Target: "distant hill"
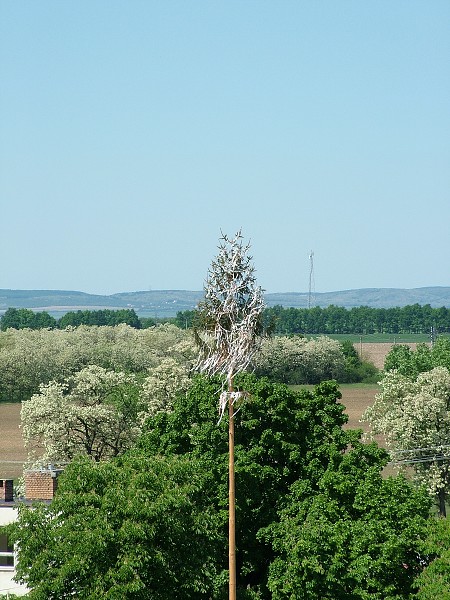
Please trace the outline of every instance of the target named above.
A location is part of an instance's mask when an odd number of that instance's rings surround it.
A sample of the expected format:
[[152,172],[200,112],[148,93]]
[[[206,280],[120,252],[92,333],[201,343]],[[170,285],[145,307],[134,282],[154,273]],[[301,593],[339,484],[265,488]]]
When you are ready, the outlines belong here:
[[[165,290],[127,292],[110,295],[97,295],[74,291],[46,290],[12,290],[2,289],[0,293],[0,314],[9,308],[28,308],[36,311],[43,310],[59,318],[67,311],[133,308],[140,317],[149,316],[159,318],[175,316],[178,311],[190,310],[194,308],[203,295],[203,291]],[[311,299],[311,306],[327,307],[333,305],[348,308],[363,306],[382,308],[399,307],[416,304],[423,305],[428,304],[434,308],[450,307],[450,287],[425,287],[412,289],[378,288],[347,290],[314,294]],[[266,293],[266,302],[268,306],[280,305],[286,307],[308,308],[308,293]]]
[[[369,288],[312,294],[311,306],[318,306],[323,308],[333,305],[348,308],[363,306],[375,308],[384,308],[401,307],[414,304],[425,305],[429,304],[432,308],[450,307],[450,287],[425,287],[410,289],[384,288]],[[266,301],[269,306],[280,305],[287,307],[307,308],[309,293],[274,293],[266,295]]]

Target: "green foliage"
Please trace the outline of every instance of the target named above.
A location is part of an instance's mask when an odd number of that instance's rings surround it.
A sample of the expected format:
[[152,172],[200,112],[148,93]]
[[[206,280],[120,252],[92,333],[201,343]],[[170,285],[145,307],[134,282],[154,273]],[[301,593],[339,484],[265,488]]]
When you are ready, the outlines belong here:
[[96,365],[106,369],[146,375],[149,369],[156,367],[165,357],[170,356],[180,364],[189,368],[197,355],[191,333],[168,324],[141,330],[123,324],[115,326],[81,326],[64,330],[19,330],[11,329],[0,333],[0,401],[16,402],[28,399],[35,393],[39,393],[39,386],[54,381],[61,382],[87,365]]
[[384,369],[386,371],[396,370],[400,373],[413,379],[421,372],[433,369],[431,353],[429,347],[424,344],[417,345],[417,350],[413,351],[408,345],[394,345],[385,358]]
[[[380,473],[388,458],[387,453],[373,444],[362,444],[361,433],[342,429],[347,421],[336,382],[323,382],[312,390],[296,391],[244,373],[236,378],[236,387],[250,393],[238,412],[235,424],[237,578],[239,600],[331,599],[354,600],[397,600],[410,598],[413,581],[424,565],[420,539],[424,537],[429,501],[426,493],[401,478],[383,480]],[[217,399],[223,384],[222,379],[196,376],[186,394],[176,396],[172,411],[150,416],[136,448],[108,462],[96,464],[85,458],[76,458],[61,477],[56,499],[50,506],[22,507],[18,523],[10,528],[11,539],[19,544],[19,576],[31,589],[31,600],[76,598],[91,600],[98,598],[224,600],[227,596],[228,473],[227,414],[218,426]]]
[[141,323],[137,315],[133,309],[124,309],[114,310],[105,309],[101,310],[96,310],[72,311],[68,312],[59,319],[58,326],[61,330],[69,326],[74,327],[82,325],[113,326],[125,324],[138,329],[141,327]]
[[340,343],[345,357],[345,368],[344,373],[339,381],[342,383],[358,383],[362,382],[367,383],[376,383],[379,378],[379,370],[371,363],[366,361],[362,361],[353,344],[350,340],[345,340]]
[[29,600],[67,600],[75,597],[81,600],[118,599],[123,600],[200,600],[209,598],[207,590],[214,573],[214,557],[216,553],[216,517],[205,503],[202,491],[204,487],[203,475],[195,461],[179,458],[149,458],[136,451],[107,463],[94,463],[86,458],[75,460],[60,477],[57,496],[50,506],[40,504],[33,507],[20,506],[18,521],[7,528],[10,538],[18,547],[18,578],[31,588]]
[[436,367],[445,367],[450,370],[450,338],[439,337],[431,348],[428,344],[418,344],[416,350],[411,349],[408,345],[395,345],[387,355],[385,360],[384,371],[396,370],[403,375],[408,377],[414,379],[421,373],[428,371]]
[[[350,309],[332,305],[326,308],[314,307],[309,309],[278,306],[269,307],[264,310],[262,319],[265,329],[273,329],[274,333],[283,335],[302,334],[351,335],[369,335],[373,334],[388,335],[419,334],[429,339],[432,331],[440,333],[450,331],[450,309],[445,307],[433,308],[429,305],[420,306],[416,304],[404,307],[382,308],[371,308],[366,306],[354,307]],[[147,327],[156,325],[157,319],[136,317],[133,309],[71,311],[57,321],[46,312],[35,312],[28,309],[10,308],[0,320],[0,329],[5,331],[8,327],[17,328],[32,328],[77,326],[81,324],[90,325],[113,325],[124,323],[134,327]],[[184,329],[193,327],[197,310],[185,310],[177,313],[173,321],[178,327]]]
[[[297,393],[282,385],[271,384],[266,379],[258,380],[252,376],[240,376],[235,383],[250,393],[250,399],[243,405],[236,422],[235,439],[236,503],[236,526],[238,577],[239,590],[259,586],[264,591],[268,565],[273,554],[269,544],[257,537],[258,531],[277,519],[277,511],[292,483],[303,477],[316,479],[326,468],[330,443],[334,441],[338,447],[346,447],[346,434],[340,427],[347,419],[343,412],[343,406],[336,401],[340,396],[335,383],[321,384],[314,393],[304,391]],[[223,552],[219,557],[219,570],[225,570],[227,565],[226,551],[228,487],[227,482],[228,452],[226,428],[226,418],[217,426],[217,397],[222,385],[219,380],[196,377],[185,398],[177,398],[172,414],[162,413],[149,420],[147,425],[148,431],[140,443],[148,453],[158,455],[187,454],[200,460],[209,479],[205,494],[222,519],[222,534]]]
[[450,518],[430,519],[428,525],[428,534],[422,544],[420,549],[422,554],[429,563],[416,580],[416,585],[419,591],[415,597],[419,600],[450,600]]
[[150,317],[141,317],[140,320],[141,328],[146,329],[151,327],[155,327],[157,325],[157,321],[154,319]]
[[[403,598],[403,592],[410,589],[417,564],[414,552],[429,509],[429,501],[425,493],[415,490],[403,479],[383,482],[380,472],[388,459],[384,449],[360,443],[360,433],[341,429],[348,420],[339,401],[340,394],[334,382],[324,382],[311,391],[293,392],[285,386],[247,375],[237,378],[238,386],[250,392],[250,398],[243,405],[236,420],[236,496],[238,583],[238,597],[272,598],[276,591],[280,598],[328,598],[369,599],[372,592],[379,594],[373,598]],[[216,399],[221,387],[220,380],[197,377],[185,398],[177,398],[172,414],[162,413],[149,420],[146,433],[140,443],[147,453],[157,455],[188,455],[200,461],[207,478],[204,494],[222,520],[221,536],[223,551],[218,557],[217,572],[226,571],[227,447],[226,423],[217,426]],[[320,591],[345,589],[351,582],[359,584],[356,595],[320,595]],[[324,553],[323,562],[311,555],[310,567],[289,569],[293,552],[299,565],[308,563],[308,552]],[[323,584],[324,572],[333,564],[337,565],[333,575],[335,583]],[[219,575],[213,585],[220,590],[213,598],[226,597]],[[318,594],[304,597],[299,591],[305,586]],[[289,595],[280,588],[280,581],[290,581]],[[305,536],[310,540],[297,546],[295,541]],[[352,519],[359,520],[352,535]],[[351,574],[346,574],[346,566],[351,566]],[[372,574],[371,561],[377,565]],[[412,567],[404,570],[403,562]]]
[[429,511],[429,502],[422,490],[413,490],[408,482],[400,477],[383,479],[380,473],[380,450],[373,446],[364,446],[357,442],[349,453],[335,453],[333,463],[320,479],[316,493],[307,481],[300,481],[294,485],[286,508],[282,510],[280,522],[268,528],[263,534],[272,541],[279,554],[270,567],[269,586],[273,600],[288,600],[293,598],[305,600],[330,599],[349,600],[397,600],[410,598],[414,585],[414,577],[421,569],[421,559],[418,553],[418,540],[425,530]]
[[113,326],[121,324],[126,324],[137,329],[141,328],[141,322],[137,315],[133,309],[123,309],[113,310],[107,309],[99,310],[69,311],[58,320],[53,317],[44,311],[35,311],[23,308],[19,309],[13,308],[9,308],[0,319],[0,330],[5,331],[9,328],[18,329],[23,329],[27,328],[32,329],[57,328],[64,329],[67,327],[76,327],[82,325]]
[[187,310],[185,311],[181,311],[177,312],[174,322],[176,326],[182,329],[186,329],[194,327],[195,324],[198,317],[198,310]]
[[9,308],[0,319],[0,330],[5,331],[10,328],[17,329],[30,329],[53,328],[57,326],[56,320],[45,311],[36,312],[25,308],[18,309],[14,308]]
[[290,384],[313,384],[330,379],[342,381],[345,371],[345,356],[341,345],[336,341],[325,336],[321,336],[315,339],[308,339],[301,336],[280,336],[264,340],[260,351],[255,357],[253,362],[256,374],[260,376],[266,376],[274,381]]

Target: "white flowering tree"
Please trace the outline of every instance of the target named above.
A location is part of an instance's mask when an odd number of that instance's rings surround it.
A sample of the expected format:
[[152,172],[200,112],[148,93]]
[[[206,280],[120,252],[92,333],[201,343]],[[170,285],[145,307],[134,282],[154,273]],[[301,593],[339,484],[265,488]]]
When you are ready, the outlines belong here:
[[263,290],[257,285],[252,258],[248,253],[250,245],[244,243],[240,230],[233,238],[222,235],[218,254],[212,262],[204,288],[204,299],[199,305],[199,314],[198,323],[194,330],[197,342],[200,348],[200,359],[197,366],[200,371],[210,375],[221,374],[225,376],[226,386],[219,398],[219,421],[228,407],[229,425],[229,599],[235,600],[236,596],[235,506],[234,458],[234,420],[236,409],[240,400],[245,397],[245,392],[236,390],[234,386],[234,376],[246,369],[258,347],[262,332]]
[[140,396],[147,408],[146,416],[157,414],[158,412],[171,410],[176,396],[187,391],[191,382],[187,367],[170,356],[161,360],[160,364],[150,370],[148,375],[143,382]]
[[310,339],[299,336],[287,337],[276,336],[278,337],[268,338],[263,341],[260,351],[256,354],[252,362],[257,374],[261,376],[266,376],[281,383],[316,383],[328,379],[339,379],[345,369],[345,358],[341,343],[325,336]]
[[195,362],[199,352],[193,341],[191,333],[170,324],[139,330],[122,324],[115,326],[89,326],[69,327],[64,330],[10,330],[0,333],[0,400],[12,402],[25,400],[39,392],[39,386],[53,381],[64,382],[67,378],[88,365],[96,365],[109,370],[147,374],[148,370],[160,364],[162,360],[169,356],[189,370]]
[[101,367],[92,365],[83,369],[62,383],[55,381],[41,385],[40,392],[22,403],[21,416],[21,425],[25,442],[29,452],[28,459],[29,464],[45,463],[65,464],[79,454],[88,455],[96,461],[116,456],[130,447],[136,440],[140,432],[138,421],[139,413],[144,407],[139,400],[139,389],[134,376],[119,372],[109,371]]
[[376,397],[374,404],[366,410],[362,418],[370,423],[373,434],[384,434],[392,459],[400,465],[413,467],[418,481],[426,485],[430,493],[438,499],[440,512],[444,517],[446,512],[445,505],[446,492],[450,483],[450,371],[444,367],[437,367],[429,371],[418,375],[415,381],[395,370],[385,372],[381,382],[381,391]]

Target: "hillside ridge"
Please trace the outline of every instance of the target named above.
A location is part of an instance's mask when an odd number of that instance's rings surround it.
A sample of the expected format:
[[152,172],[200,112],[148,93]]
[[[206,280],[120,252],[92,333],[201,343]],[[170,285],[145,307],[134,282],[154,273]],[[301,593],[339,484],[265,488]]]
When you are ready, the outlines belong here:
[[[91,294],[79,291],[57,290],[22,290],[0,289],[0,314],[10,308],[26,308],[37,311],[46,311],[59,317],[67,311],[133,308],[139,316],[150,316],[158,318],[175,316],[178,311],[192,310],[203,296],[203,291],[177,290],[158,290],[123,292],[107,295]],[[374,308],[384,308],[401,307],[414,304],[425,305],[429,304],[432,308],[450,307],[450,287],[431,286],[411,289],[393,288],[366,288],[316,293],[310,295],[304,292],[266,293],[265,298],[267,306],[280,305],[284,307],[307,308],[310,299],[311,307],[317,306],[323,308],[333,305],[348,308],[363,306]]]

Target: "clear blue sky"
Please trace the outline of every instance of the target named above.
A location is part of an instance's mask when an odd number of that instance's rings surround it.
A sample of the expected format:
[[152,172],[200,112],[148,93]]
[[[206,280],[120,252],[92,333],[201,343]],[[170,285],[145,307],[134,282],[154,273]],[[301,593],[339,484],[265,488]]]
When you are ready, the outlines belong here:
[[259,284],[269,292],[308,291],[310,253],[313,249],[316,292],[358,288],[450,286],[450,1],[400,0],[206,0],[0,0],[0,288],[76,290],[99,294],[152,289],[201,289],[221,231],[232,234],[241,227],[246,240],[250,238]]

